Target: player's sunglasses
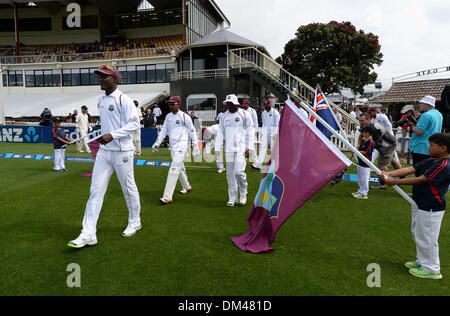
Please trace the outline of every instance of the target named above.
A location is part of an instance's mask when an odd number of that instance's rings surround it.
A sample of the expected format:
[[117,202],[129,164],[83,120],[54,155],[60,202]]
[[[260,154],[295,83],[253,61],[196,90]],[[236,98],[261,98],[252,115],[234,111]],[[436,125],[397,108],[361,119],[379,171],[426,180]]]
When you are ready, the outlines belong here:
[[108,70],[112,71],[115,75],[119,76],[119,74],[117,70],[111,67],[106,65],[103,65],[99,67],[99,70]]

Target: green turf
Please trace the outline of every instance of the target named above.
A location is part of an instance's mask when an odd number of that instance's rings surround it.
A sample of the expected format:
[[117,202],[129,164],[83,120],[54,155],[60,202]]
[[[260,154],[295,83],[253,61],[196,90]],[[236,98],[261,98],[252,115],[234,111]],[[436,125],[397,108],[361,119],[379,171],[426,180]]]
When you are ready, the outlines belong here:
[[[78,236],[89,192],[90,179],[78,175],[91,170],[93,164],[66,162],[69,172],[58,174],[52,171],[53,162],[15,159],[0,159],[0,218],[1,238],[0,295],[250,295],[265,296],[288,295],[448,295],[450,291],[450,218],[444,217],[440,238],[443,281],[424,280],[411,277],[403,264],[414,258],[415,250],[410,231],[410,206],[393,190],[369,192],[369,200],[361,201],[351,198],[350,193],[357,190],[356,183],[343,183],[332,189],[326,187],[285,223],[277,235],[276,240],[272,245],[276,250],[274,254],[257,255],[241,252],[228,239],[246,232],[250,207],[227,208],[227,187],[225,174],[218,175],[214,169],[188,168],[188,175],[194,190],[185,196],[174,194],[174,204],[160,207],[158,200],[163,191],[167,174],[167,168],[151,167],[135,167],[136,180],[141,197],[143,229],[133,238],[122,238],[121,234],[127,224],[128,213],[117,178],[113,176],[106,194],[98,226],[98,245],[80,250],[68,248],[66,242]],[[0,144],[0,152],[53,154],[51,145]],[[65,270],[71,262],[81,266],[81,288],[68,288],[65,282],[70,273]],[[368,288],[366,280],[370,273],[365,270],[372,262],[381,266],[381,288]],[[255,196],[259,185],[260,174],[248,168],[249,201]],[[142,159],[163,160],[171,159],[166,148],[154,153],[145,148]],[[71,146],[65,155],[75,155]]]

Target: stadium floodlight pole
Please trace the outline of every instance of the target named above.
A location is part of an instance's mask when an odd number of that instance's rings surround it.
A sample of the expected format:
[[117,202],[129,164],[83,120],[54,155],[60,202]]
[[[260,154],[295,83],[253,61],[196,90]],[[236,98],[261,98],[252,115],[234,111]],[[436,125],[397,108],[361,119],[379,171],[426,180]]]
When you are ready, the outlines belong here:
[[[378,175],[382,173],[380,169],[378,168],[355,148],[341,135],[316,113],[307,105],[302,101],[300,101],[300,105],[311,115],[315,118],[336,137],[340,139],[352,152],[366,164],[370,167],[370,169]],[[392,186],[402,197],[410,203],[413,207],[418,208],[416,202],[398,186]]]
[[[72,141],[71,144],[75,143],[87,137],[89,137],[98,133],[101,133],[101,130],[98,130],[94,131],[90,133],[83,137],[84,136],[81,136]],[[88,143],[90,142],[89,140]]]

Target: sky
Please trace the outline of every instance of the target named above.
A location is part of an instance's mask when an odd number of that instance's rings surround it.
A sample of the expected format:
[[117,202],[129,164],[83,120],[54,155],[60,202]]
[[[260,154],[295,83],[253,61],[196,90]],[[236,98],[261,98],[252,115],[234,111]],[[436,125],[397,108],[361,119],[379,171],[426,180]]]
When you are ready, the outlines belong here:
[[[358,30],[362,30],[367,33],[371,32],[379,36],[384,62],[380,67],[376,66],[375,71],[383,85],[383,90],[388,89],[392,83],[392,78],[429,69],[450,66],[450,0],[367,0],[362,1],[348,0],[329,0],[313,1],[291,0],[215,0],[231,23],[230,31],[240,35],[265,46],[273,58],[280,56],[284,51],[285,44],[291,39],[295,37],[296,30],[301,26],[314,22],[325,23],[332,21],[350,21]],[[437,75],[424,77],[421,79],[450,78],[450,71]]]

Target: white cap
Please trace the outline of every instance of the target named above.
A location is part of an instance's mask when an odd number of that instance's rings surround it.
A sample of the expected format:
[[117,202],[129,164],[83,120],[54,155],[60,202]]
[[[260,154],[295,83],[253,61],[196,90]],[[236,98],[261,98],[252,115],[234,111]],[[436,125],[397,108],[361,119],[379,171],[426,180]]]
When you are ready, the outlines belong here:
[[225,104],[229,102],[233,103],[235,105],[240,105],[240,104],[236,95],[232,94],[228,95],[227,94],[226,100],[222,103]]
[[431,96],[426,96],[418,103],[424,104],[431,105],[429,106],[435,107],[436,100],[437,99]]
[[411,110],[414,110],[415,109],[413,105],[407,105],[403,107],[401,111],[401,114],[405,114],[407,112]]

